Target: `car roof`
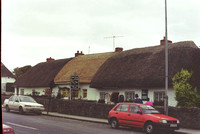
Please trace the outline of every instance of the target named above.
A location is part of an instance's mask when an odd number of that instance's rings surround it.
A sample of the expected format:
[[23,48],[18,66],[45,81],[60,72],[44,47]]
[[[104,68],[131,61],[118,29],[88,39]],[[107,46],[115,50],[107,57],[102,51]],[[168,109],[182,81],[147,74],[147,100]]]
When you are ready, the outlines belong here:
[[32,96],[20,95],[13,95],[11,96],[18,97],[30,97]]
[[126,102],[120,102],[122,103],[117,103],[117,105],[120,104],[133,104],[138,106],[141,105],[146,105],[144,104],[138,103]]
[[[27,96],[25,95],[12,95],[15,96]],[[28,96],[26,97],[30,97],[32,96]]]

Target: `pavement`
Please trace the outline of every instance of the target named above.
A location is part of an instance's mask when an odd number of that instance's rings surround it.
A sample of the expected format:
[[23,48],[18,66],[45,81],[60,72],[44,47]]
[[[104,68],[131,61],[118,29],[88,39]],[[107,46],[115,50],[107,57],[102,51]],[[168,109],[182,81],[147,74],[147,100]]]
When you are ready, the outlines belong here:
[[[108,120],[106,119],[95,118],[89,117],[80,116],[72,115],[62,114],[55,112],[48,112],[48,113],[45,111],[41,113],[44,115],[45,115],[57,117],[72,119],[77,120],[92,122],[97,123],[108,124]],[[193,129],[181,128],[178,130],[176,130],[176,132],[186,134],[200,134],[200,130]]]

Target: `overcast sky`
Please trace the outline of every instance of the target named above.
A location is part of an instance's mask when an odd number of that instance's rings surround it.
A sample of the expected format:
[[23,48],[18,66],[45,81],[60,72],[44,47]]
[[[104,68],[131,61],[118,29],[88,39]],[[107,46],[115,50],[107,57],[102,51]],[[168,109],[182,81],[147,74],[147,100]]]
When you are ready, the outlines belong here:
[[[74,53],[78,50],[83,52],[85,54],[108,52],[113,51],[113,39],[104,37],[118,36],[122,36],[115,39],[115,47],[122,47],[126,50],[131,49],[158,45],[165,34],[164,0],[2,0],[2,27],[1,34],[2,38],[1,43],[2,61],[11,71],[16,67],[22,67],[26,65],[35,65],[46,60],[46,58],[51,57],[56,59],[60,59],[74,57]],[[168,0],[168,38],[174,42],[191,40],[195,42],[197,46],[200,46],[200,0]]]

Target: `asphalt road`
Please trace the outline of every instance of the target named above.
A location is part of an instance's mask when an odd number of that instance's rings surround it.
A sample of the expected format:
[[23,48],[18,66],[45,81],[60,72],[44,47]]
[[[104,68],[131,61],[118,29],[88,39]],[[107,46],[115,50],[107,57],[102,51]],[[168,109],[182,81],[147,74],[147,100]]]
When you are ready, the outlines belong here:
[[[8,125],[12,127],[15,131],[16,134],[95,134],[144,134],[144,132],[140,129],[129,128],[125,127],[121,127],[118,129],[111,129],[109,125],[105,124],[96,123],[88,122],[84,121],[74,120],[63,118],[54,117],[42,115],[30,114],[21,115],[17,112],[5,112],[5,110],[3,110],[3,123]],[[163,132],[159,132],[159,134],[165,133]]]

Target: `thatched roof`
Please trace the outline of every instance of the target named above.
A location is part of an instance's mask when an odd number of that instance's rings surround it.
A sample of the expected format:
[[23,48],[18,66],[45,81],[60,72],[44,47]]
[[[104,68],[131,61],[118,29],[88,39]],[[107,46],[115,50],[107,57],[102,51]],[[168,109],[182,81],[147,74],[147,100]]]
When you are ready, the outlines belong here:
[[[164,87],[165,83],[165,45],[160,45],[158,46],[150,47],[134,49],[122,52],[115,55],[111,57],[102,65],[93,78],[90,86],[96,88],[105,88],[109,87],[114,88],[133,88],[137,87],[139,88],[160,87]],[[186,42],[181,42],[170,44],[168,48],[169,54],[169,86],[173,85],[172,84],[172,79],[175,74],[183,68],[188,68],[191,63],[195,66],[196,70],[200,69],[200,59],[195,58],[194,54],[196,55],[200,55],[200,49],[191,41],[184,41]],[[193,69],[192,67],[188,69]],[[200,74],[197,75],[200,77]]]
[[115,54],[115,52],[109,52],[107,53],[101,53],[95,54],[81,55],[77,57],[76,57],[65,65],[61,71],[58,74],[55,78],[54,81],[56,83],[63,83],[70,82],[71,75],[75,75],[75,74],[79,76],[79,82],[82,83],[90,83],[92,79],[96,72],[99,68],[107,59]]
[[19,87],[49,87],[50,84],[52,84],[52,82],[57,74],[62,68],[65,64],[71,60],[71,58],[67,59],[53,60],[48,62],[44,62],[40,63],[33,67],[24,74],[18,78],[16,82],[13,84]]
[[2,77],[6,77],[15,78],[15,77],[8,69],[1,61],[1,75]]

